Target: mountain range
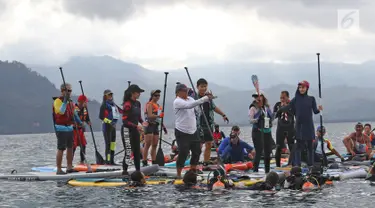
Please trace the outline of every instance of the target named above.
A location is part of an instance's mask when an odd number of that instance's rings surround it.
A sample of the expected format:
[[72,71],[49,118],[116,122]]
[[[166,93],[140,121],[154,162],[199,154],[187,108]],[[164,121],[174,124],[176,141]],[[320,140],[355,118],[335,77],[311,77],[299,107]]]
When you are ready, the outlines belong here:
[[[318,99],[317,78],[317,63],[278,64],[272,63],[225,63],[220,64],[201,66],[193,66],[189,69],[194,85],[198,78],[204,77],[209,81],[209,88],[218,98],[214,101],[226,114],[230,120],[230,125],[248,124],[247,113],[254,87],[251,82],[251,74],[258,74],[260,87],[265,93],[272,105],[278,100],[280,91],[288,90],[293,98],[299,80],[307,79],[311,85],[309,93]],[[52,96],[57,96],[60,92],[55,88],[61,84],[61,78],[58,66],[25,65],[19,62],[6,62],[0,62],[0,85],[3,89],[1,98],[2,108],[0,112],[4,119],[0,122],[0,134],[53,132],[51,117]],[[74,57],[61,66],[63,67],[66,81],[73,85],[73,93],[78,96],[80,92],[78,81],[82,80],[86,95],[90,98],[89,108],[95,131],[100,129],[100,123],[98,115],[102,94],[105,89],[111,89],[115,94],[115,102],[121,106],[124,91],[127,87],[127,81],[138,85],[145,90],[140,100],[143,105],[150,97],[149,92],[153,89],[163,89],[164,81],[164,75],[163,71],[150,70],[136,64],[124,62],[109,56],[97,56],[95,57]],[[330,122],[375,120],[375,113],[372,108],[375,104],[373,82],[375,62],[370,62],[359,64],[326,63],[322,62],[322,90],[324,113],[324,120]],[[167,126],[173,127],[173,112],[171,108],[175,95],[174,91],[177,80],[190,86],[185,70],[181,69],[169,69],[166,103],[165,120]],[[219,124],[223,124],[223,120],[217,116],[216,120]]]

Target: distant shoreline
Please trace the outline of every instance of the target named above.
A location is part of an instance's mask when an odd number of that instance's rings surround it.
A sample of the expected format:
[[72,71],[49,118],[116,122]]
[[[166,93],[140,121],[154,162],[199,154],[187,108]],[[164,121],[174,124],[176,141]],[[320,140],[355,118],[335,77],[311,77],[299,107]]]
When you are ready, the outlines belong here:
[[[325,123],[353,123],[353,125],[358,122],[360,122],[364,124],[366,123],[370,123],[375,122],[375,120],[363,119],[365,120],[355,120],[357,121],[349,120],[339,120],[341,121],[329,120],[323,122]],[[0,133],[0,136],[12,135],[27,134],[45,134],[49,133],[53,134],[56,132],[50,132],[46,131],[48,132],[25,132],[11,133],[3,134],[5,133]],[[243,123],[239,123],[227,124],[218,123],[220,127],[231,127],[235,125],[237,125],[241,127],[248,126],[250,126],[250,124]],[[168,125],[165,127],[170,128],[174,128],[174,126],[170,126]],[[314,121],[315,124],[317,124],[320,122],[318,121]],[[99,130],[94,130],[94,132],[97,132],[101,130]]]

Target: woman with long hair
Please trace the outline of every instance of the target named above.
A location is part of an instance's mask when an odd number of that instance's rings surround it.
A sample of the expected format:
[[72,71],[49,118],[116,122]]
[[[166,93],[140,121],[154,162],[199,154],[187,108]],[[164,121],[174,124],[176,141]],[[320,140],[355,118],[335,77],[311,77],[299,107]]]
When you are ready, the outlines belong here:
[[[162,108],[158,103],[160,96],[161,90],[154,90],[151,92],[151,96],[145,107],[145,120],[147,124],[146,123],[145,132],[145,144],[143,150],[143,166],[147,166],[147,157],[149,150],[150,146],[151,148],[151,154],[152,164],[157,164],[156,161],[156,150],[158,145],[159,137],[159,131],[160,119],[164,116],[162,112]],[[163,125],[163,129],[165,133],[166,134],[167,134],[167,130]]]
[[100,109],[99,117],[103,122],[102,130],[105,141],[105,158],[106,164],[115,165],[114,161],[114,157],[116,146],[116,127],[117,121],[121,118],[120,114],[122,113],[122,109],[115,104],[113,98],[113,94],[111,90],[107,89],[106,91],[105,89],[103,96],[103,100]]
[[[140,171],[140,162],[141,158],[140,145],[140,132],[143,131],[143,126],[138,124],[143,122],[141,111],[141,105],[138,100],[141,93],[145,91],[137,85],[133,84],[126,89],[124,93],[123,106],[123,116],[122,118],[124,127],[128,128],[129,132],[129,137],[132,151],[134,155],[134,163],[136,171]],[[128,170],[128,166],[126,163],[126,153],[123,160],[123,175],[128,175],[127,168]]]
[[250,122],[253,125],[252,130],[252,138],[256,154],[254,160],[254,166],[253,168],[254,172],[258,172],[259,165],[262,153],[264,153],[264,159],[265,171],[267,174],[270,170],[270,163],[272,150],[274,143],[272,136],[271,131],[273,116],[272,112],[268,103],[267,99],[264,95],[264,93],[260,93],[260,95],[257,93],[251,96],[255,99],[252,103],[249,108],[249,112]]

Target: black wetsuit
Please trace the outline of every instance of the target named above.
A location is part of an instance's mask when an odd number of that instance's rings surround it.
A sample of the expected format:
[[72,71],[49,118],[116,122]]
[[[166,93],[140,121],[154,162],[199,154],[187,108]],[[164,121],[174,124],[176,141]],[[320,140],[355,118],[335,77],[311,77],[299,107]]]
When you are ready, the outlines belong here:
[[289,157],[288,164],[291,164],[293,156],[293,149],[295,141],[295,130],[294,125],[295,121],[294,120],[294,116],[291,108],[282,113],[277,113],[281,107],[281,102],[277,102],[274,107],[274,112],[276,113],[275,118],[279,119],[278,120],[278,123],[276,133],[276,155],[275,153],[276,166],[279,167],[281,166],[280,159],[281,161],[281,152],[283,147],[285,147],[285,141],[284,143],[285,138],[287,139],[288,147],[290,152]]
[[[134,164],[137,171],[141,170],[140,169],[140,161],[141,159],[140,154],[141,156],[140,149],[140,134],[137,128],[138,124],[139,123],[143,123],[143,120],[141,116],[141,105],[139,101],[135,101],[131,100],[125,102],[123,108],[123,116],[122,118],[124,127],[128,128],[129,130],[129,136],[131,147],[134,157]],[[124,155],[123,164],[123,171],[127,171],[128,166],[126,163],[126,154]]]

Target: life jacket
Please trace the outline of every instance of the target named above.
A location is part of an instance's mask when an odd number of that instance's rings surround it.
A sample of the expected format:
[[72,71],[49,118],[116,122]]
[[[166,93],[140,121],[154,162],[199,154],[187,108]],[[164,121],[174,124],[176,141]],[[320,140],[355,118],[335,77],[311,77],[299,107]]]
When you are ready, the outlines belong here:
[[147,114],[147,109],[149,104],[153,105],[152,106],[152,114],[157,115],[159,115],[159,111],[160,112],[162,111],[162,107],[158,104],[151,101],[150,101],[146,103],[144,111],[145,119],[147,121],[149,121]]
[[[55,109],[53,104],[52,103],[53,114],[54,124],[59,125],[63,125],[68,126],[74,124],[74,119],[73,115],[74,111],[74,106],[73,102],[69,101],[67,104],[66,110],[64,114],[62,115],[55,112]],[[53,100],[60,99],[62,102],[64,99],[64,97],[53,97]]]
[[80,119],[82,122],[87,121],[87,117],[88,113],[86,108],[84,107],[83,107],[82,111],[76,103],[75,107],[75,111],[76,110],[78,114]]
[[213,133],[213,137],[216,142],[220,140],[221,138],[222,140],[222,135],[220,131],[218,132],[214,131]]

